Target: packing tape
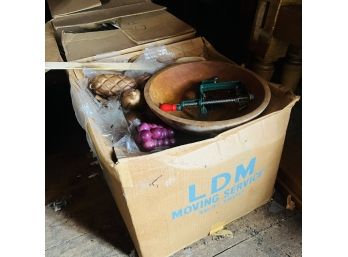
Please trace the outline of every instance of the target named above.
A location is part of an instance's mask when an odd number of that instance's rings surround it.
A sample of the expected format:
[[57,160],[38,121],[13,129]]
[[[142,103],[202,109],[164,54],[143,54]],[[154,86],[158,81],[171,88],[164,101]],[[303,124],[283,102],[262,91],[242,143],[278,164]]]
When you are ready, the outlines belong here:
[[212,225],[210,230],[209,235],[211,235],[217,232],[218,231],[223,229],[226,223],[227,222],[219,222],[217,223],[213,225]]

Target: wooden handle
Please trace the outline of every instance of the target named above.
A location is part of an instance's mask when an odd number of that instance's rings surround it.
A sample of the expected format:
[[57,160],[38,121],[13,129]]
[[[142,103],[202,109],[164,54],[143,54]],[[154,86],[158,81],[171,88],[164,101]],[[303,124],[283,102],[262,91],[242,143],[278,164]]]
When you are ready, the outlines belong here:
[[69,62],[45,62],[45,69],[65,70],[72,69],[83,69],[88,68],[96,70],[112,70],[119,71],[130,70],[153,71],[154,67],[152,65],[136,63],[112,63],[94,62],[89,63]]

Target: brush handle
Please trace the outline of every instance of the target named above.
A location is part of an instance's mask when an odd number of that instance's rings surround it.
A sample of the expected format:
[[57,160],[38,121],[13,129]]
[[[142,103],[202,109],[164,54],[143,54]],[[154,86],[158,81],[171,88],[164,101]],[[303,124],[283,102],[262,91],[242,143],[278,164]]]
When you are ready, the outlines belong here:
[[159,108],[163,111],[168,112],[177,111],[177,104],[173,104],[165,103],[164,104],[160,104]]

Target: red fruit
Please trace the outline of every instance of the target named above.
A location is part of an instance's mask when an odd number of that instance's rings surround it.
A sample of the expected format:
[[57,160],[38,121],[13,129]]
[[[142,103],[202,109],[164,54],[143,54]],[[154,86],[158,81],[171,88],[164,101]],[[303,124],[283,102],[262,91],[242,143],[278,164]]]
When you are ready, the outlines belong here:
[[174,137],[174,133],[175,134],[173,130],[169,128],[167,129],[168,133],[169,138],[170,137]]
[[170,138],[169,140],[171,145],[174,145],[176,142],[177,141],[173,138]]
[[150,131],[144,130],[139,133],[139,134],[142,141],[143,142],[147,141],[152,138],[152,133]]
[[140,132],[146,130],[146,131],[150,130],[150,128],[149,124],[144,122],[145,123],[141,123],[138,127],[138,131]]
[[156,146],[156,141],[151,139],[143,143],[143,146],[144,150],[149,151],[154,150]]
[[155,129],[151,129],[152,137],[154,139],[161,139],[162,137],[162,129],[160,128],[153,128]]
[[170,145],[170,142],[168,138],[165,138],[163,141],[163,145],[168,146]]
[[158,147],[159,147],[163,146],[163,142],[164,143],[162,139],[158,139],[156,145]]

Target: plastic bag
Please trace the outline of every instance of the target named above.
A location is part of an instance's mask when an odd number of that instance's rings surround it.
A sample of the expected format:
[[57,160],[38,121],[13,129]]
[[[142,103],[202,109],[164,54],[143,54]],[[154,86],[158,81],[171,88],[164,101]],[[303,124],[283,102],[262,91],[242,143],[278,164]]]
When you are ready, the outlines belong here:
[[[157,46],[155,47],[145,48],[143,54],[140,55],[134,62],[134,63],[138,63],[153,67],[150,71],[146,71],[146,73],[148,73],[152,74],[163,68],[168,65],[174,62],[175,58],[175,54],[167,49],[165,46]],[[126,70],[125,75],[133,78],[141,76],[145,74],[145,72],[141,71],[127,71]]]
[[[85,130],[85,125],[88,119],[92,119],[100,133],[106,138],[109,145],[114,147],[115,152],[118,158],[146,154],[140,150],[134,140],[135,125],[128,126],[128,124],[125,117],[119,100],[115,98],[108,99],[105,104],[100,103],[94,96],[92,92],[88,88],[88,81],[89,79],[101,74],[118,74],[121,72],[109,71],[103,71],[88,69],[84,69],[83,71],[85,79],[78,81],[79,87],[71,86],[71,92],[72,102],[78,122]],[[152,71],[125,71],[124,75],[134,78],[138,78],[150,73],[152,74],[173,62],[175,58],[175,54],[171,52],[164,46],[158,46],[156,47],[146,48],[143,53],[134,62],[153,67]]]
[[114,146],[114,150],[118,158],[122,158],[132,156],[138,156],[146,153],[141,151],[136,143],[134,139],[137,132],[137,126],[142,122],[138,119],[134,119],[131,123],[128,128],[128,133],[117,142],[112,146]]
[[120,74],[121,72],[114,71],[110,70],[104,70],[106,71],[100,70],[95,70],[87,68],[83,69],[83,71],[84,77],[90,79],[96,77],[97,75],[106,74]]
[[[146,153],[141,152],[133,139],[132,132],[134,133],[136,124],[129,127],[120,104],[120,101],[115,98],[107,100],[106,105],[104,105],[97,101],[92,93],[88,88],[88,78],[79,81],[79,87],[71,86],[71,92],[72,102],[78,122],[84,128],[88,118],[94,121],[95,128],[105,137],[108,144],[113,147],[117,157],[120,158],[145,154]],[[92,151],[96,155],[95,150],[87,134],[87,140]]]
[[92,119],[102,135],[107,138],[111,145],[121,139],[125,135],[130,132],[128,130],[128,125],[123,113],[120,103],[117,99],[112,99],[107,101],[106,105],[102,105],[99,101],[97,101],[91,91],[87,87],[88,83],[88,79],[86,78],[79,81],[79,87],[71,87],[71,93],[73,105],[77,119],[82,127],[85,129],[85,126],[87,119]]
[[113,145],[115,153],[118,158],[123,158],[133,156],[138,156],[146,153],[142,152],[141,152],[134,140],[131,134],[126,134],[118,141]]

